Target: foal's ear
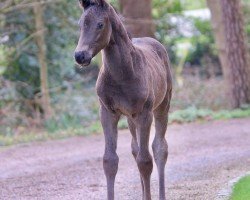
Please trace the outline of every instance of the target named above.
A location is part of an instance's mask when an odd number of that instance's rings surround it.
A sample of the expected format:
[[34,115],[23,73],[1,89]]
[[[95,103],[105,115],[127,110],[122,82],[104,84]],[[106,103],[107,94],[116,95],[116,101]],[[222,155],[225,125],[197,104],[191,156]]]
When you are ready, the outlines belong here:
[[85,9],[91,5],[91,0],[79,0],[79,3],[81,7]]
[[98,2],[100,6],[104,7],[105,3],[106,3],[105,0],[97,0],[97,2]]
[[96,4],[100,6],[104,7],[106,2],[105,0],[79,0],[79,2],[82,8],[83,7],[85,9],[92,5],[96,5]]

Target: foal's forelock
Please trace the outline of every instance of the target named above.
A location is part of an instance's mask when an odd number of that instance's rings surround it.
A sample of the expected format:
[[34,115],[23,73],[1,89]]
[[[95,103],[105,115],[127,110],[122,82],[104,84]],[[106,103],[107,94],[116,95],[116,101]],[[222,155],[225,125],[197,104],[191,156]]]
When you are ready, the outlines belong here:
[[91,6],[94,5],[96,5],[104,7],[105,3],[106,3],[105,0],[79,0],[80,5],[85,9],[86,9]]

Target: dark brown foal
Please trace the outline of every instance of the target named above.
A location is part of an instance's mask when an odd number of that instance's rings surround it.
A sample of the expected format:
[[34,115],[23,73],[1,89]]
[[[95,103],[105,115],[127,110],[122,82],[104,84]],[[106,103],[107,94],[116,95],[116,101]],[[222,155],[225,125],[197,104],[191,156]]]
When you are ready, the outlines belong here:
[[75,54],[75,58],[77,63],[82,66],[86,66],[90,64],[91,60],[98,52],[102,51],[103,65],[100,71],[96,87],[100,102],[100,115],[105,137],[105,151],[103,159],[103,165],[107,181],[108,200],[114,200],[114,189],[115,177],[117,173],[119,159],[116,152],[117,146],[117,125],[121,115],[127,116],[130,131],[132,135],[132,153],[137,163],[141,179],[144,200],[151,200],[150,185],[150,178],[153,167],[152,157],[149,151],[149,138],[151,125],[154,117],[156,132],[152,147],[159,175],[159,199],[165,200],[165,195],[164,170],[168,154],[168,146],[165,138],[169,108],[172,90],[172,83],[170,69],[170,65],[167,53],[163,45],[151,38],[140,38],[130,39],[119,17],[113,8],[104,0],[80,0],[80,3],[84,10],[79,23],[81,29],[79,42]]

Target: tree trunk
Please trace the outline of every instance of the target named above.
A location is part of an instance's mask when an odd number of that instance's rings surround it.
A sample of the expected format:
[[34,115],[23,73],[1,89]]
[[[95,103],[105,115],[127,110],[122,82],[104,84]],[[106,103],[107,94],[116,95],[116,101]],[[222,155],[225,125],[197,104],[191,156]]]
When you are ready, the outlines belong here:
[[52,111],[50,104],[50,97],[48,87],[48,76],[47,71],[46,52],[46,46],[44,36],[45,27],[43,17],[43,12],[44,10],[42,5],[36,4],[38,5],[35,5],[33,10],[35,18],[35,23],[37,35],[35,39],[38,47],[38,53],[37,55],[40,67],[40,72],[41,92],[41,98],[42,106],[44,113],[44,118],[48,120],[51,115]]
[[210,10],[211,14],[211,22],[215,38],[216,46],[218,50],[220,63],[225,77],[227,73],[228,72],[226,50],[226,39],[224,33],[224,29],[223,18],[221,10],[220,0],[207,0],[207,4]]
[[155,29],[155,27],[152,18],[152,11],[151,0],[120,0],[120,4],[122,13],[124,18],[125,18],[125,24],[126,28],[130,34],[134,37],[146,37],[146,36],[150,37],[154,37]]
[[240,0],[221,0],[221,4],[223,16],[225,32],[226,40],[226,50],[228,73],[227,77],[226,77],[229,88],[230,99],[231,101],[231,105],[233,108],[237,108],[245,104],[250,104],[250,71],[248,63],[248,53],[245,41],[244,25],[243,20],[243,16],[241,11]]

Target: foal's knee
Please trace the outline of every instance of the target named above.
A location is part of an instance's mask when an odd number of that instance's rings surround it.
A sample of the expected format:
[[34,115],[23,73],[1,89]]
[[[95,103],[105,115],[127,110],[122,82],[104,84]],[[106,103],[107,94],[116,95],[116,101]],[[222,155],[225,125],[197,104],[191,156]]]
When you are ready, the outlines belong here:
[[136,158],[138,154],[139,150],[138,144],[133,140],[131,144],[132,156],[133,154],[134,158]]
[[146,155],[142,155],[139,153],[136,159],[139,170],[142,176],[146,176],[151,175],[153,168],[153,163],[151,155],[149,153]]
[[155,158],[156,163],[161,161],[164,162],[167,160],[168,154],[168,145],[166,140],[164,139],[162,140],[154,140],[152,146],[153,151],[154,155],[154,160]]
[[119,159],[117,154],[105,154],[103,158],[103,165],[106,176],[113,177],[117,174],[118,168]]

